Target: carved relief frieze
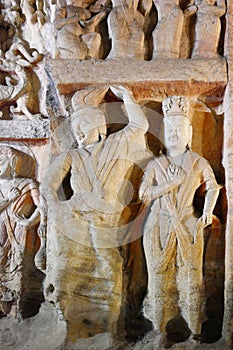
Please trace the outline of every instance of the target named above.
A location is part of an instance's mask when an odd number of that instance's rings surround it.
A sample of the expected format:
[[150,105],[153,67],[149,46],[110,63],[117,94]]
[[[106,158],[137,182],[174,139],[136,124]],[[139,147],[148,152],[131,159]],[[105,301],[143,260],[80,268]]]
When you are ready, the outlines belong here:
[[[232,30],[230,23],[233,5],[223,0],[0,0],[0,330],[0,344],[4,350],[32,348],[61,349],[108,349],[143,350],[175,347],[205,349],[206,342],[221,350],[227,349],[225,333],[231,334],[231,309],[224,306],[224,278],[228,279],[225,303],[231,303],[232,287],[229,260],[231,249],[231,202],[227,200],[231,193],[231,135],[230,53]],[[226,238],[228,257],[224,263]],[[27,343],[22,342],[28,330]],[[226,152],[226,134],[229,148]]]

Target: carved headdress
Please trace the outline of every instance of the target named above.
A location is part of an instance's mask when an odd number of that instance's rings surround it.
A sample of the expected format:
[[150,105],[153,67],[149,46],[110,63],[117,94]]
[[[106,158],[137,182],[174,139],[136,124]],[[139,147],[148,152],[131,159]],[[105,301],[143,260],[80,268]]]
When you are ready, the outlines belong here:
[[102,102],[105,95],[109,87],[89,87],[85,89],[77,91],[72,98],[72,106],[74,110],[71,117],[71,121],[84,119],[85,118],[91,122],[92,126],[98,128],[100,134],[102,138],[106,137],[106,123],[105,116],[103,112],[99,107],[100,103]]
[[163,100],[162,105],[163,112],[164,114],[164,118],[167,118],[173,116],[181,116],[185,117],[190,123],[189,116],[189,103],[190,103],[188,98],[184,96],[171,96]]

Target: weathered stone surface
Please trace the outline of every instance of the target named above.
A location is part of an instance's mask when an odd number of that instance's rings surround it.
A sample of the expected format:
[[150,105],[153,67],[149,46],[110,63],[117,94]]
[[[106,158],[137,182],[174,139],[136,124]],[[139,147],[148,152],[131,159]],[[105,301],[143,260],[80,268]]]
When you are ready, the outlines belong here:
[[8,139],[42,139],[49,138],[50,130],[50,124],[49,120],[43,119],[45,120],[39,119],[37,121],[25,120],[0,120],[0,138],[1,140]]
[[192,58],[199,57],[214,57],[218,56],[218,48],[221,30],[221,23],[220,18],[225,14],[226,10],[226,5],[224,0],[216,1],[202,1],[196,0],[195,3],[197,6],[197,17],[195,25],[195,30],[194,45],[192,53]]
[[[49,301],[54,303],[63,316],[67,323],[67,340],[74,342],[81,338],[88,338],[103,332],[111,333],[114,337],[124,335],[124,322],[122,315],[126,301],[122,300],[122,291],[125,290],[123,272],[124,260],[119,247],[128,243],[127,236],[131,221],[138,209],[138,201],[136,189],[137,183],[131,179],[142,175],[143,164],[150,154],[146,149],[145,134],[148,127],[147,119],[134,99],[133,95],[128,89],[121,87],[111,87],[112,92],[118,97],[123,99],[129,120],[126,127],[107,137],[105,116],[99,108],[93,106],[99,93],[99,89],[92,91],[80,91],[83,101],[83,106],[79,105],[82,98],[76,97],[74,107],[78,105],[71,117],[71,130],[79,147],[72,146],[54,160],[42,182],[42,191],[47,201],[48,213],[47,268],[45,286],[45,296]],[[60,190],[64,179],[71,173],[69,196],[63,186],[64,191]],[[93,93],[93,103],[85,104],[85,96]]]
[[[9,282],[3,268],[0,275],[0,303],[2,310],[0,322],[1,334],[1,348],[34,349],[98,349],[162,349],[162,344],[180,349],[221,349],[232,348],[233,289],[232,256],[232,146],[232,24],[233,6],[230,0],[111,0],[2,0],[0,6],[0,141],[17,148],[23,146],[34,153],[37,164],[34,182],[42,181],[48,207],[41,201],[48,214],[48,236],[45,229],[34,232],[38,240],[36,247],[15,243],[15,254],[0,254],[4,262],[17,260],[20,268]],[[199,260],[195,271],[186,266],[181,259],[165,272],[163,277],[168,286],[179,286],[179,293],[170,293],[167,304],[178,305],[192,331],[201,329],[201,340],[212,344],[201,344],[191,339],[184,342],[190,331],[182,321],[168,323],[167,333],[173,334],[165,340],[163,333],[150,332],[154,325],[141,314],[146,291],[161,274],[157,273],[156,259],[152,259],[153,271],[146,266],[142,235],[146,215],[138,194],[143,172],[153,152],[155,159],[165,153],[161,127],[163,98],[175,95],[190,97],[192,101],[193,151],[186,152],[191,156],[196,152],[209,161],[219,183],[224,184],[226,177],[226,189],[222,187],[215,209],[212,226],[208,226],[203,232],[204,244],[191,254],[190,261]],[[33,212],[30,191],[25,193],[18,210],[7,210],[13,206],[11,189],[13,181],[10,174],[0,185],[7,207],[3,207],[0,216],[6,223],[5,216],[14,225],[19,236],[31,217],[17,219],[14,214],[25,215],[24,205]],[[126,87],[133,92],[136,102],[143,106],[143,137],[131,132],[138,120],[138,106],[126,92]],[[202,213],[206,193],[200,189],[194,199],[194,206]],[[5,235],[4,225],[0,223],[0,250],[4,252],[3,242],[12,239],[10,228]],[[197,274],[201,285],[204,280],[207,300],[193,288]],[[203,302],[207,319],[193,327],[193,317],[199,314]],[[34,317],[43,299],[41,285],[43,273],[47,274],[43,292],[51,304],[43,303],[38,314]],[[181,156],[169,169],[168,176],[173,176],[183,161]],[[196,184],[191,181],[185,195],[189,205]],[[225,230],[226,234],[225,275],[225,307],[223,293]],[[158,314],[159,301],[155,297],[151,302],[151,310]],[[166,237],[165,225],[167,221],[153,230]],[[29,319],[18,323],[13,318],[22,312]],[[17,186],[32,179],[22,176],[14,181]],[[131,116],[128,124],[124,108],[131,104]],[[173,230],[174,242],[183,235],[181,230]],[[178,244],[171,253],[188,253]],[[145,145],[144,134],[148,126],[148,145],[142,149],[138,145]],[[46,213],[40,211],[40,220],[46,223]],[[0,168],[12,169],[7,162],[2,162]],[[25,230],[27,236],[34,237],[27,224]],[[40,269],[38,280],[33,274],[36,266]],[[195,278],[190,282],[185,276],[187,271]],[[185,295],[190,296],[191,303],[184,303]],[[18,195],[20,191],[13,186],[13,195]],[[102,112],[105,112],[108,125],[107,130]],[[205,167],[200,167],[200,174],[208,172]],[[23,304],[26,300],[32,306],[31,310]],[[107,105],[120,100],[117,107]],[[194,223],[197,218],[190,214],[189,219]],[[186,188],[182,180],[178,190]],[[185,172],[192,172],[186,163]],[[117,211],[119,202],[125,206]],[[224,338],[217,343],[222,331]],[[133,200],[133,205],[128,205],[129,198]],[[166,203],[163,194],[159,200]],[[15,297],[11,291],[20,291]],[[169,317],[175,310],[168,310]],[[222,151],[225,171],[222,165]],[[24,259],[24,253],[31,258]],[[47,269],[44,260],[47,255]],[[194,312],[194,299],[197,303]],[[205,218],[209,221],[210,213]],[[224,325],[222,330],[223,310]]]
[[222,96],[227,80],[226,60],[222,59],[216,59],[210,60],[206,59],[188,60],[174,60],[157,60],[140,62],[133,60],[86,61],[78,62],[71,60],[51,60],[46,62],[48,68],[61,94],[68,94],[90,85],[103,84],[101,85],[112,84],[125,84],[133,90],[137,100],[142,99],[147,99],[160,98],[160,101],[166,95],[172,95],[177,94],[182,95],[201,95]]
[[[45,230],[44,211],[40,198],[39,185],[35,178],[35,158],[30,154],[24,152],[20,149],[13,148],[2,144],[0,151],[0,158],[1,162],[0,169],[0,220],[1,224],[0,239],[0,266],[1,270],[0,281],[0,307],[1,315],[11,315],[19,320],[35,315],[38,311],[43,298],[41,287],[44,276],[42,272],[36,268],[34,260],[36,254],[40,246],[40,240],[37,232]],[[34,295],[34,301],[31,300],[31,295]]]
[[[192,129],[189,119],[189,101],[185,97],[174,96],[163,101],[164,123],[164,138],[167,151],[167,155],[162,155],[149,162],[144,173],[140,189],[140,195],[145,205],[151,207],[144,228],[144,236],[143,240],[147,264],[148,278],[148,286],[147,295],[144,301],[144,314],[153,324],[154,329],[159,332],[165,332],[169,333],[175,332],[171,323],[178,324],[178,315],[185,320],[189,329],[183,339],[200,335],[202,331],[201,326],[204,319],[203,308],[205,301],[203,266],[204,243],[203,239],[204,233],[204,228],[212,224],[213,220],[212,215],[218,196],[220,188],[217,184],[212,169],[206,160],[191,150]],[[200,217],[196,212],[193,201],[196,192],[203,183],[205,185],[206,193],[203,210]],[[180,333],[184,331],[180,322]]]

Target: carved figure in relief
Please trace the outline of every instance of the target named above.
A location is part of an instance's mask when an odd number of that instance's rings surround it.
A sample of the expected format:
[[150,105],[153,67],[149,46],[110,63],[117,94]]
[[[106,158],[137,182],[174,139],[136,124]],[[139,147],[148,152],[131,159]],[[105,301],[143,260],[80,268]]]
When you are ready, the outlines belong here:
[[[40,88],[40,84],[36,75],[32,70],[32,66],[37,64],[42,58],[35,49],[32,54],[27,50],[25,42],[19,38],[15,38],[9,50],[3,55],[1,52],[0,61],[0,70],[4,72],[10,72],[15,71],[18,82],[16,85],[11,81],[10,77],[5,78],[7,86],[4,85],[0,87],[2,97],[1,95],[0,105],[7,105],[11,104],[10,109],[11,117],[16,118],[27,119],[40,118],[41,114],[39,108],[38,93]],[[12,78],[14,78],[13,74]]]
[[191,20],[193,16],[196,12],[197,8],[194,3],[194,0],[191,0],[186,8],[185,7],[184,14],[184,19],[182,33],[180,45],[180,58],[190,58],[191,54],[192,45],[191,30],[190,26],[191,24]]
[[9,46],[12,38],[16,35],[20,35],[21,31],[21,26],[24,20],[23,20],[20,7],[18,2],[14,0],[4,0],[3,3],[2,7],[1,12],[4,22],[4,24],[8,31],[8,34],[7,43],[3,44],[2,50],[3,49],[9,49]]
[[[220,187],[217,183],[212,169],[206,159],[194,152],[190,148],[192,133],[192,127],[188,118],[188,101],[183,97],[174,96],[163,100],[165,144],[167,148],[167,153],[156,158],[149,163],[146,169],[140,189],[140,195],[145,204],[152,204],[144,228],[144,244],[148,273],[148,291],[144,303],[144,314],[152,322],[155,330],[164,333],[168,322],[179,315],[183,317],[191,331],[190,341],[195,341],[191,338],[199,339],[204,315],[203,310],[204,303],[203,284],[203,229],[212,223],[212,215],[219,192]],[[198,218],[194,211],[193,201],[195,193],[201,185],[205,187],[206,191],[204,207],[202,216]]]
[[91,12],[88,9],[80,7],[80,0],[71,0],[66,2],[68,4],[57,11],[54,24],[57,30],[56,39],[56,57],[59,58],[77,59],[82,60],[88,58],[100,58],[100,54],[101,38],[100,34],[95,31],[99,23],[103,20],[106,15],[106,11],[103,10],[93,16]]
[[179,4],[179,0],[153,0],[158,13],[158,22],[153,32],[153,58],[179,58],[180,44],[181,38],[184,19],[184,14]]
[[[45,54],[46,50],[50,51],[47,42],[49,41],[51,46],[51,39],[48,38],[53,28],[49,28],[47,23],[47,17],[44,9],[45,5],[44,0],[21,0],[21,4],[20,4],[22,12],[25,17],[25,21],[22,27],[23,38],[29,43],[31,48],[36,49],[41,53]],[[45,32],[46,28],[48,30]]]
[[138,9],[139,0],[112,0],[113,8],[110,13],[108,17],[108,28],[112,46],[108,58],[114,59],[117,58],[127,58],[144,59],[145,51],[145,43],[144,41],[145,37],[144,33],[145,17]]
[[196,0],[195,3],[198,9],[196,22],[195,29],[194,48],[193,46],[192,58],[200,57],[213,58],[218,56],[218,46],[220,37],[221,27],[221,23],[220,18],[224,15],[226,11],[226,7],[225,0]]
[[[148,127],[147,119],[135,101],[131,91],[121,86],[111,88],[114,94],[123,100],[129,121],[126,127],[108,137],[104,112],[97,106],[91,107],[87,101],[93,93],[88,90],[83,92],[88,96],[83,98],[82,91],[77,92],[73,98],[73,105],[80,105],[71,116],[72,131],[77,141],[77,147],[67,151],[56,159],[50,168],[42,184],[42,189],[49,208],[48,223],[48,251],[48,267],[46,277],[46,297],[55,303],[65,317],[68,323],[68,338],[87,337],[102,332],[109,332],[116,333],[116,325],[119,319],[122,300],[122,287],[123,259],[118,247],[124,241],[127,228],[133,210],[125,195],[127,191],[128,181],[135,165],[143,161],[148,154],[144,136]],[[71,173],[70,182],[72,194],[69,200],[59,199],[58,192],[65,177]],[[54,257],[61,251],[66,260],[62,269],[61,262],[54,262]],[[75,280],[72,286],[68,282],[67,269]],[[80,312],[88,320],[84,325]],[[101,100],[105,95],[108,88],[102,91]],[[86,101],[87,105],[81,106],[81,100]],[[66,298],[61,297],[65,292]],[[53,240],[57,242],[54,247]],[[88,278],[88,288],[86,282]]]
[[[12,310],[12,308],[16,308],[16,317],[24,316],[23,308],[28,298],[32,297],[30,290],[30,283],[33,283],[33,278],[37,278],[37,270],[35,266],[34,259],[36,253],[40,245],[37,230],[41,218],[39,230],[41,235],[45,233],[45,214],[43,208],[40,204],[38,182],[34,179],[35,165],[35,161],[29,154],[8,146],[4,145],[0,147],[0,268],[1,272],[0,283],[0,306],[3,313],[8,315]],[[30,277],[33,273],[35,277]],[[38,286],[39,291],[42,286]],[[36,281],[34,287],[36,290]],[[29,283],[28,287],[25,283]]]

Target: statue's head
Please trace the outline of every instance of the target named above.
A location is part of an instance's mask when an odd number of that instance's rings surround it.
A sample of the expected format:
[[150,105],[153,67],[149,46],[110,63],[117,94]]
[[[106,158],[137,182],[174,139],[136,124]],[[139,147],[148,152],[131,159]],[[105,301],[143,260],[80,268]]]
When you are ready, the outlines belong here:
[[72,113],[71,118],[71,122],[72,130],[80,148],[85,147],[89,145],[95,144],[102,140],[106,138],[107,129],[105,116],[103,112],[100,108],[96,107],[84,107]]
[[137,6],[138,2],[138,0],[112,0],[113,5],[114,7],[121,6],[125,6],[130,8],[134,6],[133,5]]
[[83,8],[89,8],[87,7],[94,3],[94,0],[66,0],[66,4],[68,5],[72,5]]
[[186,149],[191,147],[192,135],[192,126],[190,120],[188,116],[189,108],[189,100],[185,97],[173,96],[168,98],[163,101],[164,123],[164,135],[165,145],[169,151],[177,151],[178,153],[186,150]]
[[9,146],[8,146],[2,145],[4,146],[0,146],[0,178],[3,179],[11,179],[15,177],[34,177],[35,173],[35,160],[29,155],[28,154],[16,149]]
[[67,1],[67,3],[68,6],[73,6],[75,9],[75,15],[79,17],[79,19],[86,20],[90,18],[91,16],[91,14],[89,10],[88,10],[83,6],[81,6],[80,1],[81,0],[71,0]]

